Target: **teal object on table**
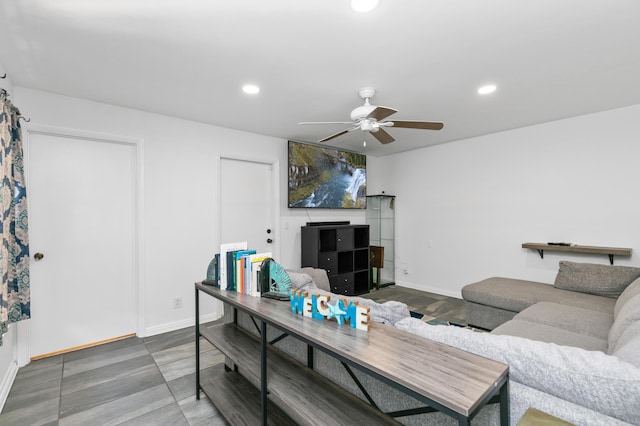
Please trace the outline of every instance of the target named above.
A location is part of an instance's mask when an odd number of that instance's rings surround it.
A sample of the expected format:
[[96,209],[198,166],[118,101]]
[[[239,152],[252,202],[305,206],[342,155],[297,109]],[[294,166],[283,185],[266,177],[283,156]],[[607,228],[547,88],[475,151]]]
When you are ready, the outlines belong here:
[[262,292],[262,297],[272,298],[280,300],[289,300],[289,294],[291,287],[291,280],[285,269],[271,258],[267,258],[262,262],[260,272],[260,280]]
[[206,274],[206,279],[202,282],[205,284],[219,286],[219,279],[218,272],[219,274],[218,261],[220,255],[216,254],[209,263]]

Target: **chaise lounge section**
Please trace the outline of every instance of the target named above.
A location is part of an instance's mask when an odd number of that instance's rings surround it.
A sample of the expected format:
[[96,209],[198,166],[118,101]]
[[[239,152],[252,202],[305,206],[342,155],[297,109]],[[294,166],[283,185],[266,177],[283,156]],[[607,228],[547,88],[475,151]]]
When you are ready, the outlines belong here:
[[640,268],[633,267],[601,265],[560,261],[559,268],[554,285],[531,281],[500,277],[493,277],[463,287],[462,294],[465,304],[468,324],[482,329],[491,330],[512,319],[519,313],[540,302],[552,302],[567,307],[581,308],[600,313],[612,315],[616,299],[629,284],[640,276]]
[[492,277],[463,287],[462,294],[465,304],[467,319],[467,324],[481,329],[491,330],[511,320],[520,312],[540,302],[553,302],[558,304],[591,310],[604,313],[611,313],[615,304],[615,299],[602,296],[574,291],[564,290],[545,283],[500,277]]

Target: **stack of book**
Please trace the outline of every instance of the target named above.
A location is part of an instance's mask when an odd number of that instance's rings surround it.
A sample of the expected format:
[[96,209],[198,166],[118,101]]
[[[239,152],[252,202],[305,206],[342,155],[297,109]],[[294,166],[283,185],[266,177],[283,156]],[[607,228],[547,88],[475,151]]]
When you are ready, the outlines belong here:
[[214,285],[223,290],[234,291],[252,296],[261,296],[261,290],[258,275],[262,262],[266,259],[272,257],[272,253],[268,252],[260,253],[253,249],[248,249],[247,242],[221,244],[219,253],[216,253],[211,263],[207,272],[207,278],[203,283]]

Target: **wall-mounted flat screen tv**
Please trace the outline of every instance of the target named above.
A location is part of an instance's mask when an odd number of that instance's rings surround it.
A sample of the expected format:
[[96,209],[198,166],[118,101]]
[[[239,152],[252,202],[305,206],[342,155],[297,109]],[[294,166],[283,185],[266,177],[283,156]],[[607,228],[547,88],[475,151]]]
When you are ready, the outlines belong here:
[[366,208],[366,155],[336,149],[312,144],[289,141],[288,146],[288,207],[293,208],[361,209]]

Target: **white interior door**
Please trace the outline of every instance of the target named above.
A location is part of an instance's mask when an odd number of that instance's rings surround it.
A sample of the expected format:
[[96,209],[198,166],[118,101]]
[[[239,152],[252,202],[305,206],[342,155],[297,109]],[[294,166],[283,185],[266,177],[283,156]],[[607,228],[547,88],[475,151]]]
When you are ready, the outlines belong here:
[[[31,357],[35,357],[134,333],[136,329],[135,233],[135,147],[127,144],[55,135],[31,133],[28,142],[28,191],[30,230],[32,316],[30,328]],[[41,260],[34,259],[37,252],[43,255]]]
[[275,257],[276,229],[274,229],[274,210],[273,165],[268,163],[221,158],[221,243],[247,241],[249,249],[256,249],[258,253],[263,252],[272,252]]

